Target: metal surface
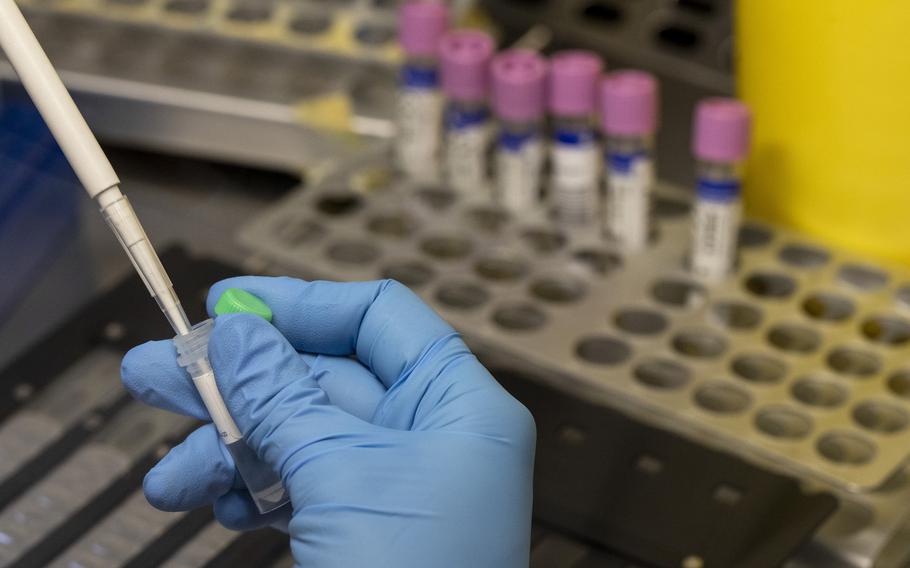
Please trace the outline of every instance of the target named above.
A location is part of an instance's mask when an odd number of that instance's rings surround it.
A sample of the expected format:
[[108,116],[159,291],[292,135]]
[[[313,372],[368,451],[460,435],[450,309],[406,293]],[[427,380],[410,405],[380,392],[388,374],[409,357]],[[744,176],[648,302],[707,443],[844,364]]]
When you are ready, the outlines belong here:
[[854,545],[875,548],[864,538],[894,531],[903,521],[908,496],[906,484],[890,485],[908,456],[908,377],[904,367],[910,346],[908,274],[903,268],[877,266],[769,226],[747,225],[742,232],[739,271],[715,287],[693,281],[684,270],[690,224],[685,194],[663,187],[654,207],[657,220],[653,247],[644,255],[625,259],[595,232],[565,231],[551,225],[542,211],[517,223],[484,199],[462,199],[443,188],[413,187],[384,171],[381,158],[343,169],[315,189],[290,196],[241,233],[241,240],[261,257],[299,274],[343,281],[393,277],[409,284],[477,346],[524,361],[564,388],[751,461],[838,490],[842,498],[878,511],[865,521]]
[[[68,4],[38,2],[43,7],[24,5],[30,23],[93,129],[104,141],[244,164],[294,171],[361,149],[373,139],[391,136],[395,77],[392,66],[367,59],[347,58],[328,52],[300,50],[281,42],[257,41],[228,34],[213,34],[191,28],[155,25],[140,18],[106,18],[99,13],[118,15],[117,2],[90,3],[99,15]],[[0,78],[15,80],[15,75],[7,63],[0,65]]]

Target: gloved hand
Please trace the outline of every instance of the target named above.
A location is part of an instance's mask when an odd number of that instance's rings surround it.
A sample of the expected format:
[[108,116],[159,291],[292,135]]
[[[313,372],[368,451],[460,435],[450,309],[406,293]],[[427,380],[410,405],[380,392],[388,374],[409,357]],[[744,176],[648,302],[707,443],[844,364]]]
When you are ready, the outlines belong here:
[[[272,524],[288,531],[296,564],[309,568],[412,567],[504,568],[528,566],[535,429],[530,413],[499,386],[450,326],[404,286],[391,281],[345,284],[243,276],[216,284],[209,293],[208,310],[228,287],[242,288],[264,300],[274,310],[273,324],[248,314],[219,316],[210,338],[209,353],[220,390],[247,443],[282,476],[291,496],[292,505],[264,516],[257,513],[212,425],[201,426],[148,473],[143,487],[152,505],[171,512],[213,505],[218,521],[239,531]],[[148,404],[205,420],[208,415],[187,374],[178,367],[172,341],[147,342],[126,354],[121,371],[127,390]]]

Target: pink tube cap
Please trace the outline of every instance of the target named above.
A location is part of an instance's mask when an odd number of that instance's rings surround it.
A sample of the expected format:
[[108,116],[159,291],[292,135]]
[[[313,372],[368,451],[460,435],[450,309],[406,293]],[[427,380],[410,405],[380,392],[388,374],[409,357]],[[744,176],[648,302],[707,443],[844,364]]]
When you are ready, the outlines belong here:
[[399,37],[403,50],[407,55],[419,57],[432,57],[437,54],[439,39],[449,27],[449,11],[444,3],[425,0],[412,0],[402,6],[399,13]]
[[704,161],[730,162],[742,160],[749,154],[752,117],[749,108],[743,103],[735,99],[723,98],[710,98],[700,102],[696,110],[693,138],[693,150],[696,157]]
[[517,49],[505,52],[495,57],[492,64],[492,102],[494,111],[499,117],[516,122],[537,120],[545,113],[546,82],[548,67],[546,60],[533,51]]
[[488,34],[475,30],[455,30],[446,34],[439,43],[440,65],[443,91],[449,98],[461,100],[478,101],[486,99],[488,94],[490,78],[490,61],[495,50],[494,42]]
[[659,117],[659,89],[658,82],[654,76],[646,72],[629,70],[614,72],[607,76],[601,84],[602,118],[604,131],[609,135],[630,136],[642,136],[654,133],[657,129]]
[[593,114],[596,110],[598,82],[604,67],[602,59],[594,53],[585,51],[564,51],[553,56],[551,60],[551,68],[549,84],[549,108],[552,113],[559,116],[581,116]]

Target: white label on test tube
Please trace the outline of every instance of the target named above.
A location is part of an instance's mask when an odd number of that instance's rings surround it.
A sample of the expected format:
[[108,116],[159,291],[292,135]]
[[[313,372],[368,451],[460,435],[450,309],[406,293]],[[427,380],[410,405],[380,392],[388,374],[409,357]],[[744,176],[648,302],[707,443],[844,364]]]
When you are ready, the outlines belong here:
[[553,172],[552,201],[561,219],[573,223],[586,223],[598,215],[599,193],[600,158],[597,144],[585,142],[568,144],[557,141],[552,148],[552,164]]
[[462,116],[456,119],[457,124],[449,124],[446,137],[446,171],[450,185],[455,189],[467,192],[475,192],[480,190],[486,182],[487,164],[487,152],[490,136],[490,128],[486,113],[474,117]]
[[715,200],[702,198],[696,201],[694,216],[693,243],[691,261],[693,273],[698,277],[710,280],[718,280],[727,276],[735,263],[738,230],[741,216],[741,203],[739,199]]
[[607,200],[605,212],[606,230],[627,250],[631,252],[643,249],[647,245],[649,226],[650,192],[654,181],[654,170],[653,161],[645,154],[637,155],[613,155],[609,157],[610,166],[606,184],[606,192]]
[[411,177],[424,180],[433,179],[437,173],[437,162],[439,151],[443,111],[443,98],[438,90],[426,88],[405,88],[400,92],[398,102],[398,130],[396,144],[398,162],[403,171]]
[[497,152],[497,159],[496,168],[499,199],[505,208],[514,211],[520,211],[528,209],[534,206],[538,200],[540,183],[540,173],[542,165],[544,152],[542,143],[538,137],[530,137],[516,145],[508,146],[501,144]]

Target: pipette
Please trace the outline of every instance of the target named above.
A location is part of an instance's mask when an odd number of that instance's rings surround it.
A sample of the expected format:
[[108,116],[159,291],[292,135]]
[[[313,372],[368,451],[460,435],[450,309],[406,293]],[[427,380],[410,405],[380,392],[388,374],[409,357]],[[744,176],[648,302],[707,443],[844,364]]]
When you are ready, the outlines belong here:
[[97,203],[104,217],[178,337],[178,347],[189,344],[192,348],[189,359],[184,357],[186,365],[216,427],[229,450],[258,508],[263,512],[275,509],[289,500],[278,475],[247,447],[219,392],[206,350],[209,326],[202,324],[193,330],[168,276],[131,205],[120,189],[120,180],[59,77],[14,0],[0,0],[0,44],[85,189]]

